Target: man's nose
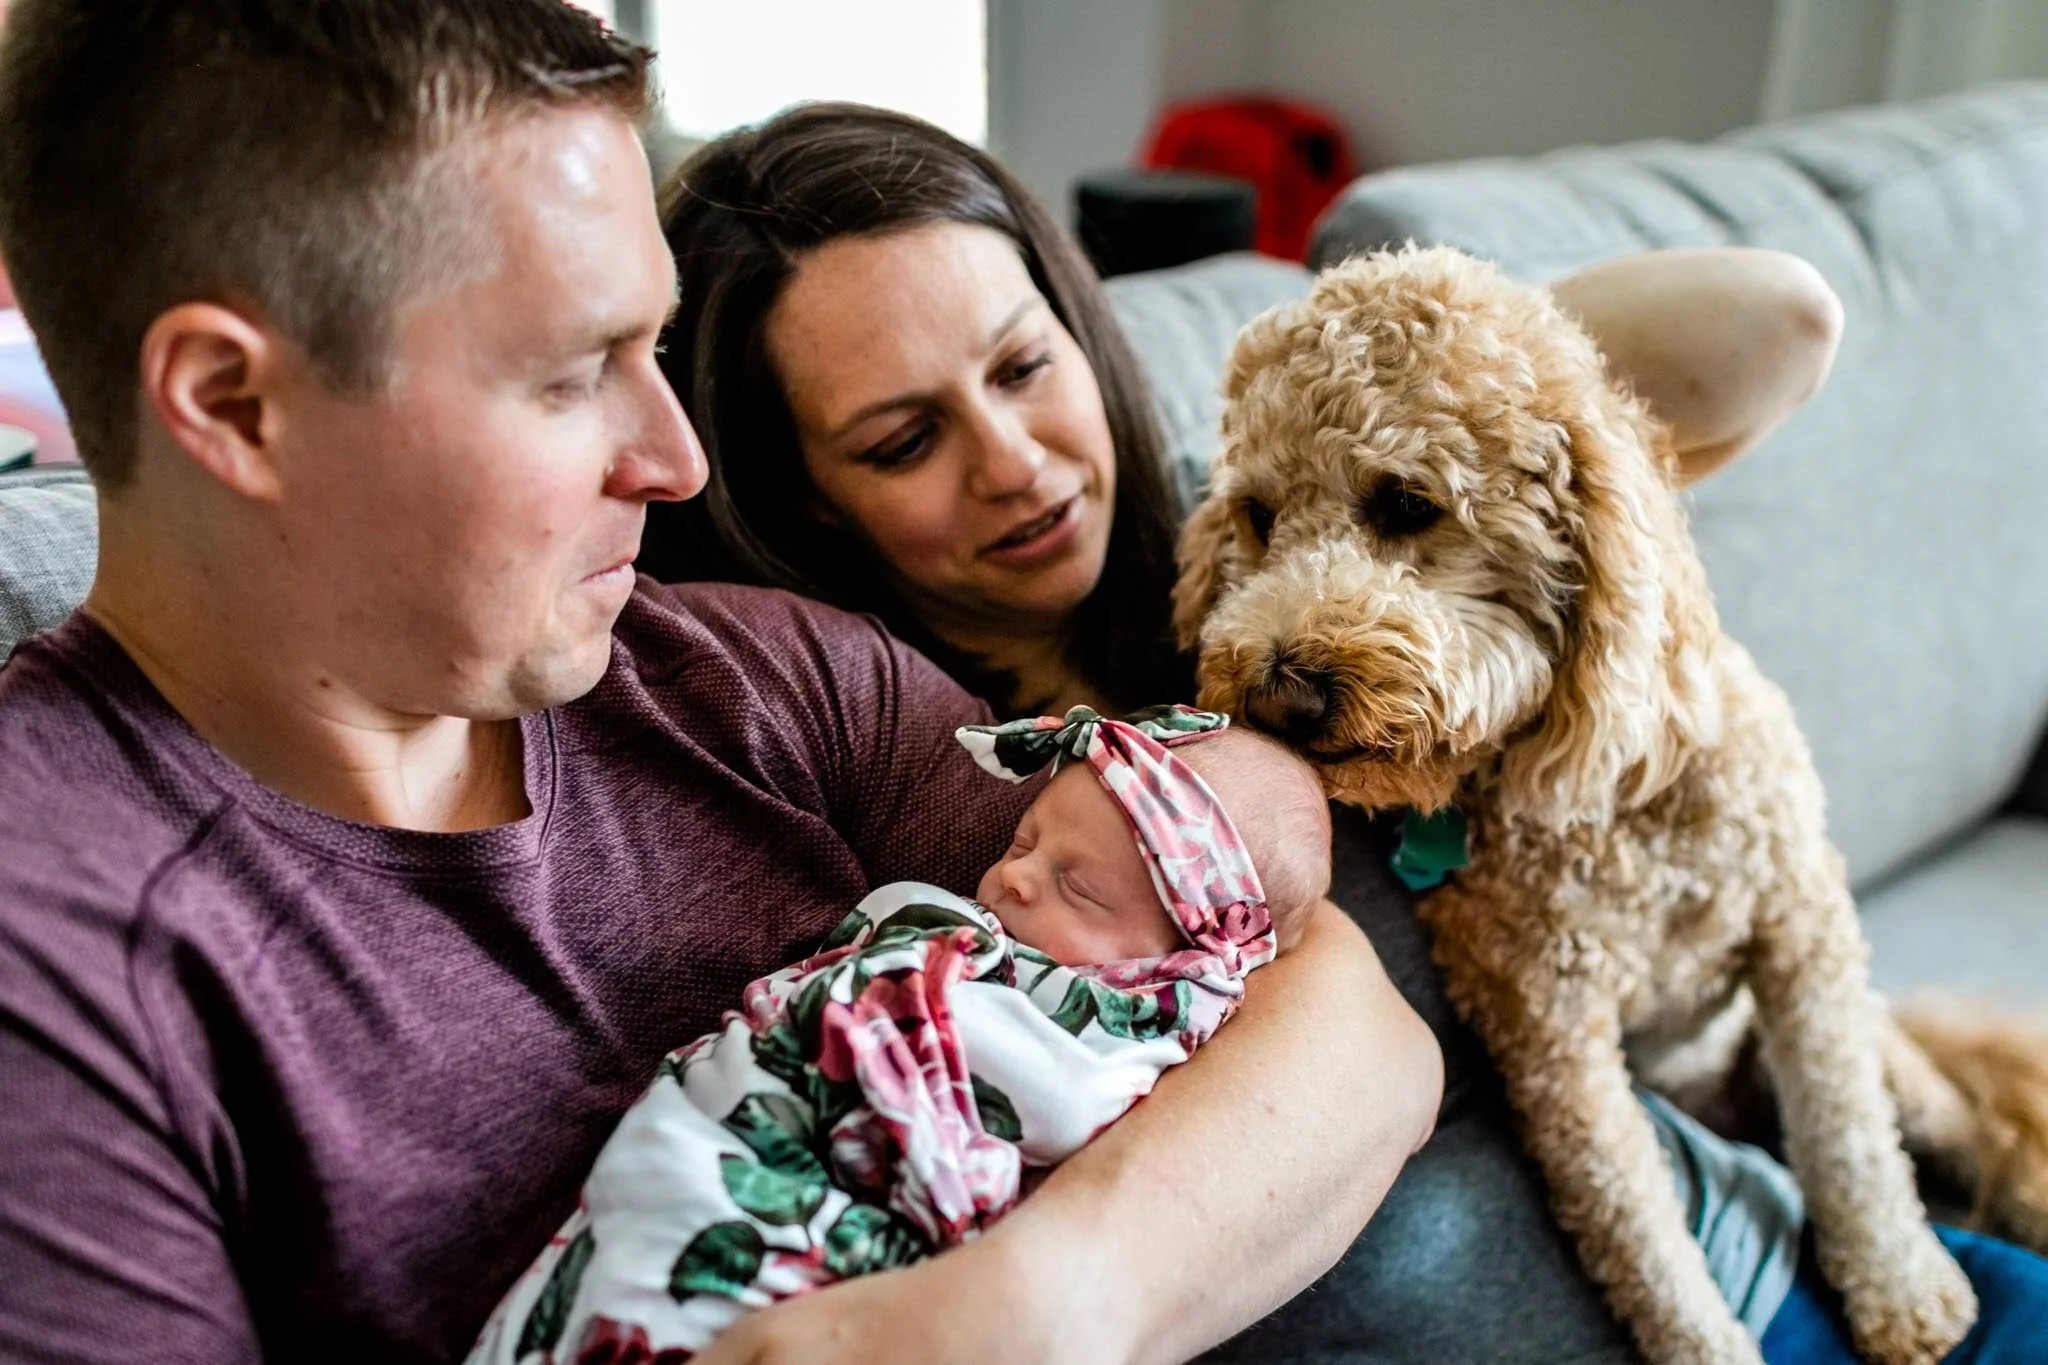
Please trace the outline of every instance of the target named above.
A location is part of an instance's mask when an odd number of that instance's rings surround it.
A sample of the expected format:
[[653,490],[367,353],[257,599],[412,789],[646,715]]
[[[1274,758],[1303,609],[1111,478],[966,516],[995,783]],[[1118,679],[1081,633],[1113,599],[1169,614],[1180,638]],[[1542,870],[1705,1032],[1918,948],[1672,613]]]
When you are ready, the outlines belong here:
[[615,459],[607,481],[612,496],[648,501],[681,501],[697,495],[708,481],[708,462],[700,440],[669,384],[656,373],[640,406],[639,426]]

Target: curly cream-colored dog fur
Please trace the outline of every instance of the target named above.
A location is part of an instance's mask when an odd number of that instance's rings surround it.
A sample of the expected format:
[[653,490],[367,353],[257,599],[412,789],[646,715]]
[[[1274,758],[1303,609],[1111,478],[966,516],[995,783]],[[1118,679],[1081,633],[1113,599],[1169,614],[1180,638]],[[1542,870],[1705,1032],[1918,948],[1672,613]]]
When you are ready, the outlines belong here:
[[1874,997],[1843,865],[1824,831],[1823,792],[1785,696],[1721,630],[1677,493],[1681,475],[1667,437],[1636,400],[1607,379],[1594,344],[1548,297],[1454,251],[1413,249],[1351,260],[1321,275],[1309,297],[1255,320],[1238,338],[1226,383],[1225,446],[1182,542],[1175,619],[1185,644],[1200,644],[1201,701],[1282,735],[1319,764],[1332,796],[1369,807],[1462,808],[1470,819],[1472,864],[1422,902],[1452,999],[1493,1050],[1564,1225],[1649,1358],[1660,1361],[1745,1361],[1759,1356],[1712,1284],[1631,1077],[1682,1090],[1715,1080],[1754,1019],[1774,1083],[1790,1162],[1807,1196],[1823,1271],[1842,1292],[1858,1349],[1881,1362],[1936,1361],[1967,1332],[1977,1309],[1970,1286],[1929,1229],[1900,1133],[1982,1187],[2006,1225],[2041,1230],[2048,1072],[2035,1063],[2022,1101],[1995,1075],[1974,1091],[1949,1081],[1968,1044],[1933,1062]]

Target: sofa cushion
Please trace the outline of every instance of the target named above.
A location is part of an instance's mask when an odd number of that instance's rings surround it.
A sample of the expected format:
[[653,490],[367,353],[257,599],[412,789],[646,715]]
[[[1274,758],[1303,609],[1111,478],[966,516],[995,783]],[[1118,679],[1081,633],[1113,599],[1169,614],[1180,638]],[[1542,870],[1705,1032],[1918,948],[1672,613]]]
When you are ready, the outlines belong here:
[[1896,997],[1907,997],[1923,987],[2028,1011],[2042,1007],[2042,943],[2048,932],[2048,818],[2013,816],[1991,820],[1949,851],[1862,897],[1860,907],[1873,950],[1872,971],[1876,986]]
[[96,507],[92,488],[81,469],[74,467],[37,468],[0,476],[0,661],[6,658],[20,639],[56,625],[82,601],[94,575],[97,549]]
[[1645,247],[1738,243],[1783,248],[1813,261],[1843,298],[1848,323],[1837,366],[1823,391],[1757,451],[1696,491],[1694,525],[1727,625],[1793,697],[1830,793],[1832,829],[1862,887],[1980,820],[2014,792],[2048,711],[2048,385],[2048,231],[2048,85],[2024,85],[1748,130],[1707,145],[1655,143],[1389,172],[1360,181],[1326,218],[1315,249],[1319,262],[1390,241],[1451,242],[1535,280]]
[[1148,380],[1162,428],[1173,484],[1186,512],[1200,495],[1219,432],[1223,367],[1235,335],[1245,323],[1265,309],[1306,293],[1311,276],[1302,266],[1248,253],[1233,253],[1174,269],[1121,276],[1106,282],[1111,305],[1132,344]]

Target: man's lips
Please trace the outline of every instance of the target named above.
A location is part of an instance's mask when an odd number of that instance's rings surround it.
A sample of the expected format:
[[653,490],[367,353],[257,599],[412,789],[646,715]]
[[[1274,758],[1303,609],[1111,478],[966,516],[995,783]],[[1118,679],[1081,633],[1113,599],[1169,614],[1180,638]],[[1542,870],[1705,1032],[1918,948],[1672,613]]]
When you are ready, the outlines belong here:
[[637,552],[637,546],[635,551],[627,553],[621,557],[610,561],[585,575],[585,581],[592,581],[604,578],[623,570],[631,571]]

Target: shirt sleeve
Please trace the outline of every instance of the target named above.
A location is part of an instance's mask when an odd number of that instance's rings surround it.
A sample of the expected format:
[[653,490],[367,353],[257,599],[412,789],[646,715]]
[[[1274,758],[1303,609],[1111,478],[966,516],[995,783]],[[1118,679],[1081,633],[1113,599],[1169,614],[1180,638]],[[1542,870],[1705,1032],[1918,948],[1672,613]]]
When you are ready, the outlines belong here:
[[872,884],[917,879],[971,897],[983,872],[1006,849],[1020,817],[1043,783],[1042,777],[1016,784],[986,773],[954,736],[959,725],[988,723],[990,710],[923,655],[893,638],[871,618],[856,618],[861,630],[830,658],[833,724],[846,738],[823,771],[834,824],[860,857]]
[[723,744],[729,761],[797,808],[821,817],[862,867],[868,888],[899,880],[924,881],[969,896],[984,870],[999,856],[1044,778],[1013,784],[984,773],[952,736],[958,725],[988,721],[988,709],[924,656],[891,636],[874,617],[853,615],[782,591],[722,584],[643,585],[622,627],[634,656],[688,673],[691,723]]
[[0,1112],[0,1284],[0,1359],[25,1362],[256,1362],[260,1355],[244,1298],[226,1251],[218,1214],[173,1141],[138,1105],[136,1089],[114,1068],[95,1062],[96,1042],[0,1001],[0,1071],[8,1094]]

